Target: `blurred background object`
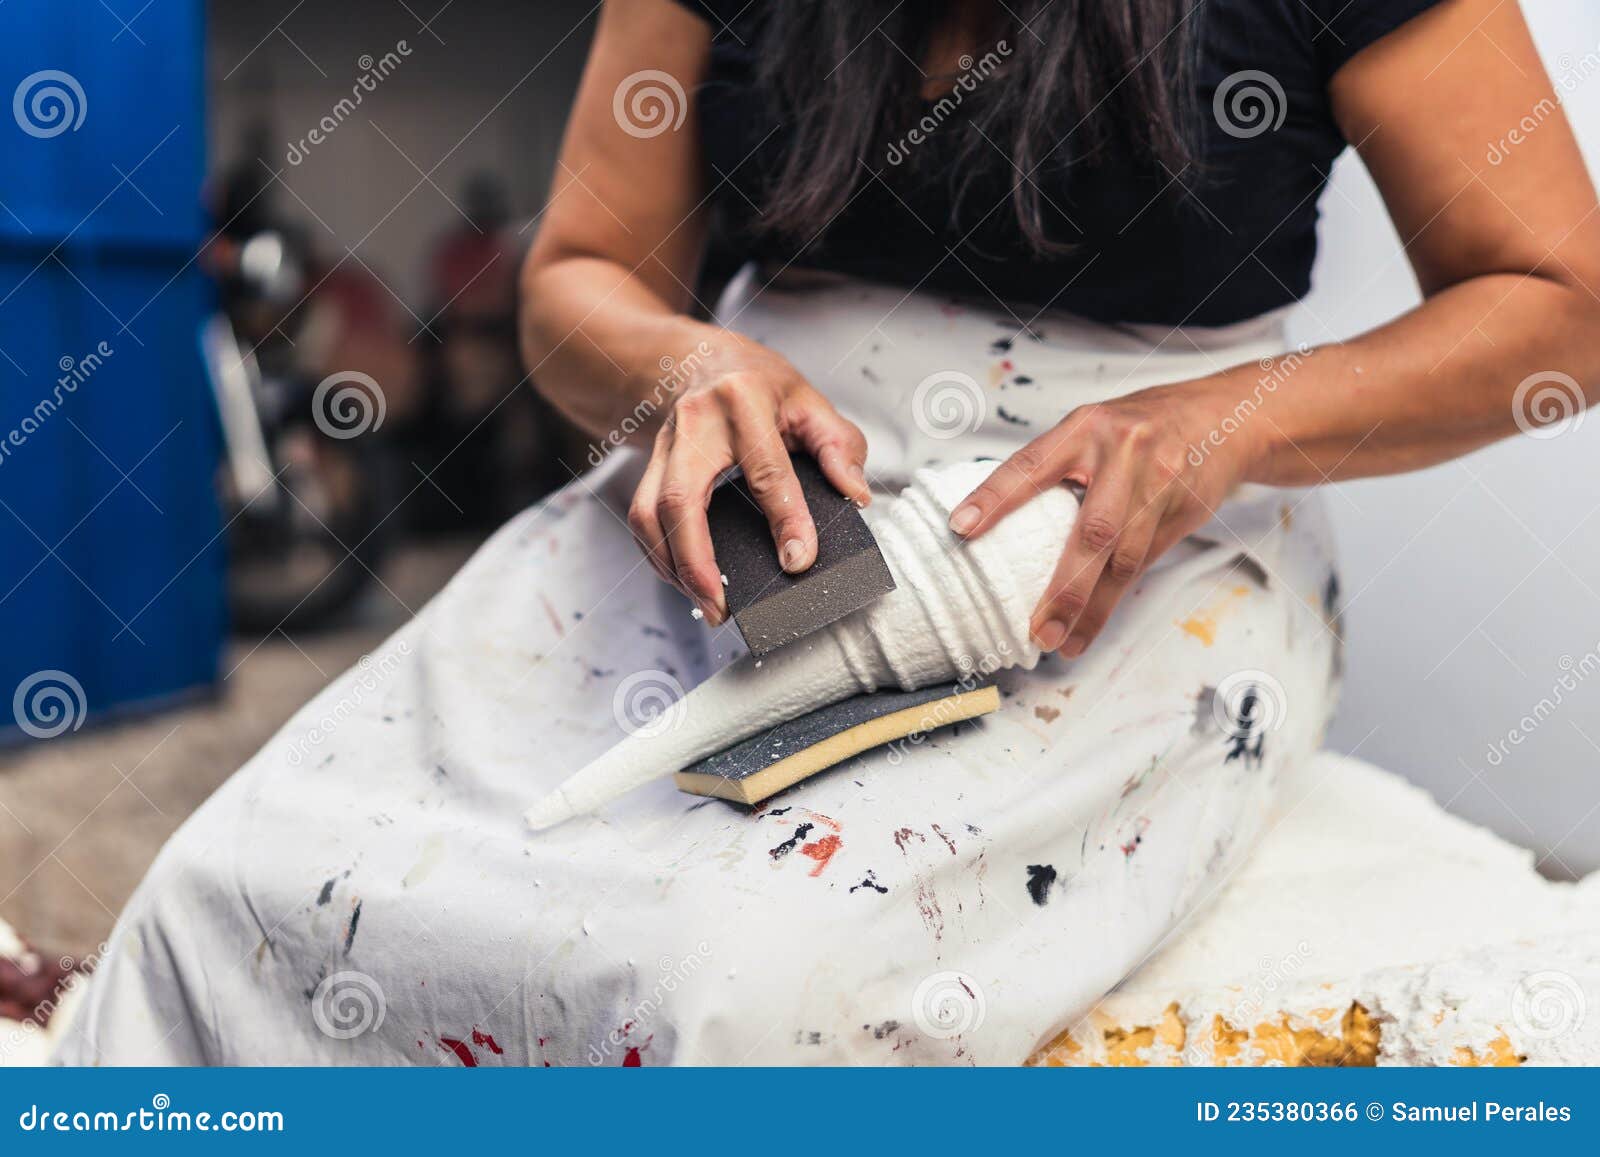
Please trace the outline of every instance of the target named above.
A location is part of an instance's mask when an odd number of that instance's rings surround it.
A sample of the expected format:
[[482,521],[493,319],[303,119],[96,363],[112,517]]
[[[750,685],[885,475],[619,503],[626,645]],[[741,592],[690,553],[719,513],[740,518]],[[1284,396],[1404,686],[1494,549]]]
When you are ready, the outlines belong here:
[[[89,957],[165,837],[324,684],[420,608],[498,522],[586,468],[584,442],[539,400],[517,358],[514,323],[517,268],[537,225],[596,13],[592,0],[351,0],[331,5],[282,0],[59,0],[48,4],[0,3],[0,95],[13,94],[12,117],[0,116],[0,689],[0,888],[0,914],[47,951]],[[1329,743],[1409,776],[1454,811],[1535,850],[1546,873],[1563,878],[1600,866],[1600,677],[1600,494],[1593,471],[1600,421],[1551,440],[1518,439],[1414,477],[1342,485],[1331,500],[1342,541],[1349,659],[1344,706]],[[1342,242],[1325,250],[1294,335],[1314,343],[1339,338],[1409,308],[1418,292],[1398,241],[1358,160],[1344,156],[1321,206]],[[1590,162],[1600,157],[1600,10],[1583,0],[1541,0],[1525,10]],[[1548,707],[1553,686],[1585,672]],[[709,277],[732,271],[717,253]]]

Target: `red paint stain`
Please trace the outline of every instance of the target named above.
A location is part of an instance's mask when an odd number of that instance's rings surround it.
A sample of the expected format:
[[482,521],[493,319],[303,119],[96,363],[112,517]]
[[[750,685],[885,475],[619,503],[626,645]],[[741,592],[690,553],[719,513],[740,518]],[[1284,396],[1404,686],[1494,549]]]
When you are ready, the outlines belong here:
[[444,1051],[453,1052],[465,1067],[477,1067],[478,1061],[467,1044],[459,1039],[440,1037],[439,1044]]
[[811,816],[813,820],[829,827],[836,832],[842,830],[842,825],[836,820],[826,815],[806,809],[807,814]]
[[907,827],[903,827],[895,832],[893,837],[897,846],[903,853],[910,838],[914,837],[921,843],[926,843],[926,837],[914,829]]
[[475,1026],[471,1034],[472,1042],[481,1047],[486,1047],[493,1053],[497,1055],[503,1055],[503,1050],[491,1035],[480,1031]]
[[1132,857],[1142,843],[1142,836],[1149,826],[1149,820],[1145,817],[1139,817],[1136,823],[1136,832],[1130,841],[1120,844],[1120,849],[1125,857]]
[[556,610],[544,594],[540,592],[539,599],[558,637],[563,639],[565,635],[564,626]]
[[826,868],[831,859],[841,849],[842,841],[838,835],[828,835],[816,841],[804,845],[799,849],[802,854],[817,861],[816,866],[810,871],[809,876],[816,877]]
[[952,856],[957,854],[956,846],[953,840],[942,830],[938,824],[932,824],[932,831],[946,844]]
[[648,1048],[653,1038],[653,1033],[640,1046],[629,1046],[626,1051],[622,1063],[622,1067],[642,1067],[642,1052]]

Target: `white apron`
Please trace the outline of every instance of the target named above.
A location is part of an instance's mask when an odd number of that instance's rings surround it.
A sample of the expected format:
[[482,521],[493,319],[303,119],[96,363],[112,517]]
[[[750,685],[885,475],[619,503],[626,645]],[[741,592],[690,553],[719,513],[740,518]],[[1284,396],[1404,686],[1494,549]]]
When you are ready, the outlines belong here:
[[[118,923],[110,951],[56,1059],[81,1064],[1016,1064],[1072,1022],[1157,948],[1214,890],[1259,833],[1277,780],[1317,748],[1335,696],[1339,650],[1332,555],[1322,510],[1302,493],[1251,489],[1142,578],[1084,657],[1001,674],[1002,708],[986,719],[864,755],[801,784],[754,812],[652,783],[593,816],[531,834],[522,810],[621,736],[640,700],[694,685],[741,650],[732,628],[709,632],[641,560],[623,521],[639,459],[627,451],[504,526],[416,618],[308,705],[173,836]],[[1006,454],[1079,404],[1282,353],[1278,317],[1217,331],[1108,327],[1049,312],[1033,317],[809,274],[759,291],[747,276],[723,300],[723,320],[782,352],[868,434],[870,478],[891,491],[921,464]]]

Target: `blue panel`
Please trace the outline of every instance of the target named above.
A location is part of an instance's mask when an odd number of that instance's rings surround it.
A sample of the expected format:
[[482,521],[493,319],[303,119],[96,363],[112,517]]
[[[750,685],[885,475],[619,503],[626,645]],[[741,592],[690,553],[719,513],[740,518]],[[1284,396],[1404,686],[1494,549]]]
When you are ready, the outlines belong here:
[[59,0],[0,6],[0,609],[0,742],[23,738],[11,710],[14,691],[41,670],[63,671],[79,687],[90,719],[208,687],[216,676],[225,625],[224,558],[213,480],[218,448],[214,416],[197,350],[197,332],[210,304],[208,286],[194,259],[203,238],[204,109],[201,4],[196,0],[164,0],[141,10],[142,0]]

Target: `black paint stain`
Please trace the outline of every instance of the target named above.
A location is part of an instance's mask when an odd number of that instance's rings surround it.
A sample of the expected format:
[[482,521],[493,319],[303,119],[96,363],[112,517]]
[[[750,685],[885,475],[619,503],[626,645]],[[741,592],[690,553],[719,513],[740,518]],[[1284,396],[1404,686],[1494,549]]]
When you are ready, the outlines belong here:
[[344,951],[347,956],[350,951],[357,932],[358,925],[362,910],[362,903],[359,899],[355,905],[350,919],[344,944]]
[[1323,608],[1327,616],[1331,619],[1336,618],[1340,612],[1340,600],[1341,586],[1338,571],[1330,571],[1322,596]]
[[868,869],[863,880],[849,889],[850,894],[854,894],[857,890],[865,888],[875,891],[880,894],[885,894],[890,890],[877,882],[874,871]]
[[882,1040],[898,1031],[901,1026],[897,1020],[889,1019],[876,1026],[864,1025],[863,1030],[871,1032],[875,1040]]
[[331,901],[333,890],[337,881],[337,877],[327,879],[324,884],[317,899],[316,903],[318,907],[325,906]]
[[1227,740],[1228,749],[1224,762],[1232,762],[1237,759],[1243,759],[1247,766],[1253,762],[1258,766],[1262,763],[1265,734],[1264,721],[1258,718],[1259,696],[1256,686],[1246,688],[1240,701],[1237,719],[1233,721]]
[[1036,906],[1043,906],[1047,903],[1049,890],[1057,878],[1057,870],[1051,865],[1035,865],[1027,865],[1028,878],[1026,888],[1031,899]]
[[1027,419],[1009,412],[1003,407],[997,406],[995,409],[996,416],[1004,421],[1014,425],[1023,426],[1031,426],[1032,422]]
[[771,849],[770,854],[774,860],[781,859],[790,853],[814,828],[814,824],[807,822],[798,825],[793,836]]

